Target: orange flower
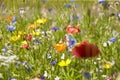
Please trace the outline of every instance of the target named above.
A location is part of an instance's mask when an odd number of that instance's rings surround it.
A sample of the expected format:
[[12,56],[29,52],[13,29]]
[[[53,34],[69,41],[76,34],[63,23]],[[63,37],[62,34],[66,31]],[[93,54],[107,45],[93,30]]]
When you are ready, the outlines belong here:
[[67,32],[71,34],[75,34],[80,32],[80,29],[76,27],[70,26],[69,25],[66,29]]
[[37,25],[33,24],[29,26],[28,25],[28,30],[32,30],[36,28],[36,26]]
[[7,21],[11,21],[12,20],[12,16],[7,16]]
[[66,44],[62,43],[64,44],[57,44],[53,47],[59,52],[61,52],[65,50],[66,46]]

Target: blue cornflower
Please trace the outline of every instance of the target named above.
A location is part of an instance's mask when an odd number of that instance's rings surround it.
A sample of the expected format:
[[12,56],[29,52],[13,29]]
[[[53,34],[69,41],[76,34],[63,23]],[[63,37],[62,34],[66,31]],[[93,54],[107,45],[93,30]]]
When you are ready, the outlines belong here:
[[88,80],[90,80],[90,73],[89,72],[85,72],[84,75],[84,77]]
[[16,28],[12,25],[9,26],[8,27],[7,25],[6,30],[10,31],[14,31]]
[[43,43],[39,40],[35,39],[34,42],[38,44],[42,44]]
[[106,0],[98,0],[99,5],[100,4],[103,4]]
[[13,26],[16,22],[16,17],[14,16],[11,23]]
[[71,38],[70,36],[69,41],[69,47],[72,48],[76,43],[77,42],[75,38]]
[[51,29],[52,31],[56,31],[60,29],[57,27],[52,27]]
[[116,41],[116,37],[112,37],[114,38],[110,38],[109,41],[111,42],[115,42]]

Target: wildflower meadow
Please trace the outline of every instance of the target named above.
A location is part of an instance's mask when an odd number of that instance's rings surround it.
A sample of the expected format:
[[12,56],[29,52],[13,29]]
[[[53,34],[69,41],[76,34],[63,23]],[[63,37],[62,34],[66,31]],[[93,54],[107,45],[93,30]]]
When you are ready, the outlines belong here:
[[120,29],[120,0],[0,0],[0,80],[120,80],[120,41],[120,37],[119,33]]

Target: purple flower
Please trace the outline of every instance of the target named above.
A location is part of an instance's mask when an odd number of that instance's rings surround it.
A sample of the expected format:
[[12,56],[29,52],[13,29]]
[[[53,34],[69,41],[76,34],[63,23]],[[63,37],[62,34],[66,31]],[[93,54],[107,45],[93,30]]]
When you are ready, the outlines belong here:
[[51,64],[51,65],[55,65],[56,63],[56,61],[52,61]]
[[11,26],[7,26],[6,29],[7,30],[12,32],[13,31],[16,29],[14,26],[10,25]]
[[43,76],[42,75],[41,80],[45,80],[45,77]]
[[84,75],[84,77],[88,80],[90,80],[90,73],[89,72],[85,72]]

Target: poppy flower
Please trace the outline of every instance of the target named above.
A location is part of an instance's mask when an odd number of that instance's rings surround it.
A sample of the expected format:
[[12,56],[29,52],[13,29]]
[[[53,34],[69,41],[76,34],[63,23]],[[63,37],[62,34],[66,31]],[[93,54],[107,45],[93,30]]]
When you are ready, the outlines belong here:
[[80,29],[76,27],[69,26],[66,28],[66,32],[71,34],[75,34],[80,32]]
[[28,48],[29,46],[29,44],[25,41],[24,41],[20,44],[22,44],[22,48]]
[[89,58],[97,56],[99,53],[100,55],[100,49],[99,51],[98,47],[91,43],[88,43],[88,41],[83,41],[85,42],[82,42],[73,47],[72,52],[73,55],[77,58]]
[[24,37],[25,40],[31,40],[33,36],[30,34],[29,35]]
[[22,48],[28,48],[29,46],[29,44],[24,44],[23,43]]
[[67,45],[63,43],[61,44],[57,44],[53,47],[59,52],[61,52],[65,50],[66,46]]

